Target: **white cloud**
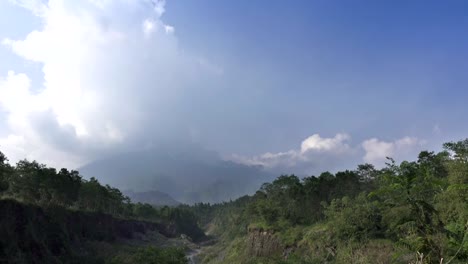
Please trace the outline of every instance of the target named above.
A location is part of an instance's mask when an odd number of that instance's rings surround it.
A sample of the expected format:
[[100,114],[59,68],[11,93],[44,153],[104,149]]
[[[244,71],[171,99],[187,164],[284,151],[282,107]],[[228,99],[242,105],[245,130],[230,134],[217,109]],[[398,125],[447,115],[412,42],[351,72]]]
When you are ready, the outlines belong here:
[[406,137],[390,142],[383,141],[376,138],[372,138],[364,141],[361,145],[365,151],[365,154],[363,158],[364,161],[370,163],[380,166],[385,162],[387,157],[393,158],[397,157],[401,159],[404,158],[415,158],[410,155],[416,153],[414,152],[419,151],[421,146],[425,144],[424,141],[414,137]]
[[303,154],[309,151],[329,151],[342,152],[348,150],[349,146],[345,142],[349,140],[350,136],[346,134],[338,134],[332,138],[321,138],[319,134],[315,134],[305,139],[301,144],[301,153]]
[[246,157],[238,155],[234,155],[230,158],[237,162],[249,165],[260,165],[267,169],[276,171],[281,170],[286,173],[292,172],[309,174],[318,173],[327,170],[334,170],[338,168],[342,168],[346,159],[351,160],[355,151],[350,147],[348,143],[350,139],[349,135],[340,133],[331,138],[323,138],[318,133],[311,136],[302,141],[299,149],[290,150],[285,152],[272,153],[268,152],[254,157]]
[[173,34],[175,32],[175,28],[174,27],[169,25],[165,25],[164,27],[166,34]]
[[44,152],[53,166],[76,166],[104,151],[110,151],[111,148],[136,141],[142,141],[170,130],[171,126],[179,126],[167,116],[178,114],[175,109],[182,104],[182,98],[190,98],[196,91],[195,87],[208,87],[202,83],[218,73],[199,63],[200,59],[180,51],[173,27],[164,23],[162,19],[165,1],[134,0],[90,0],[76,1],[54,0],[45,1],[17,0],[12,2],[28,9],[42,20],[42,28],[32,31],[22,40],[3,39],[2,43],[10,48],[13,52],[27,61],[42,64],[44,84],[32,83],[27,74],[10,72],[3,76],[0,72],[0,109],[7,114],[9,135],[0,139],[0,149],[12,159],[25,157],[45,161]]
[[163,0],[155,0],[151,2],[153,3],[155,12],[160,16],[162,16],[162,15],[165,11],[165,1]]
[[156,30],[156,26],[154,21],[150,19],[147,19],[143,21],[143,30],[144,34],[148,37],[149,36]]
[[413,137],[405,137],[389,142],[383,141],[376,138],[372,138],[364,141],[359,145],[353,147],[349,144],[351,137],[347,134],[340,133],[330,138],[321,137],[319,134],[315,134],[302,141],[300,149],[295,149],[287,151],[274,153],[270,152],[251,157],[247,157],[239,155],[232,155],[230,159],[239,163],[256,166],[261,166],[268,170],[278,173],[283,173],[318,174],[324,171],[335,171],[345,169],[350,169],[364,162],[373,164],[380,168],[386,163],[386,157],[391,157],[400,160],[413,160],[426,142],[423,140]]

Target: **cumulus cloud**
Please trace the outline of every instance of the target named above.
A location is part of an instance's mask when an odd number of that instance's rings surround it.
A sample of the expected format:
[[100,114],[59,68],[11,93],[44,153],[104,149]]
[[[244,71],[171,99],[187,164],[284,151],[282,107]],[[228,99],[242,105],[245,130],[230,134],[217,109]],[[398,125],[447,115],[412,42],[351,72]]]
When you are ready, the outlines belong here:
[[22,40],[5,39],[1,42],[24,60],[42,65],[44,83],[34,85],[26,74],[12,72],[0,74],[0,110],[7,114],[8,135],[0,139],[1,149],[13,160],[24,157],[46,161],[45,157],[50,157],[51,166],[77,166],[100,154],[123,144],[143,144],[151,138],[184,130],[187,123],[172,121],[190,112],[185,106],[187,101],[202,89],[208,89],[207,81],[219,72],[198,62],[206,59],[185,53],[179,48],[174,28],[161,20],[165,10],[165,1],[135,0],[90,0],[76,1],[54,0],[45,1],[33,0],[10,0],[29,10],[42,20],[42,28],[32,31]]
[[415,152],[419,151],[421,146],[425,144],[424,141],[414,137],[406,137],[390,142],[380,140],[376,138],[373,138],[363,141],[362,146],[365,152],[363,159],[366,162],[382,166],[388,156],[393,158],[397,157],[401,159],[404,158],[415,158],[410,156],[415,154]]
[[326,152],[335,152],[339,153],[341,152],[345,152],[349,150],[349,145],[344,143],[350,139],[350,136],[346,134],[338,134],[332,138],[322,138],[319,134],[315,134],[305,139],[301,144],[301,153],[303,154],[309,151]]
[[283,152],[273,153],[268,152],[254,157],[246,157],[238,155],[233,155],[232,160],[245,164],[250,165],[262,166],[268,170],[279,171],[286,173],[314,174],[319,173],[325,170],[336,170],[344,167],[354,158],[355,150],[349,145],[350,137],[348,134],[339,133],[330,138],[322,137],[318,134],[314,134],[301,142],[299,149],[295,149]]
[[324,171],[335,171],[343,169],[349,169],[362,163],[370,163],[380,167],[384,165],[388,157],[394,158],[398,160],[409,159],[414,159],[426,141],[413,137],[405,137],[389,142],[380,140],[376,138],[372,138],[365,140],[359,145],[350,145],[351,138],[348,134],[340,133],[330,138],[322,137],[318,134],[314,134],[301,142],[300,148],[287,151],[274,153],[268,152],[257,156],[249,157],[238,155],[232,155],[230,159],[239,163],[256,166],[261,166],[266,169],[279,173],[296,173],[308,175],[312,174],[316,175]]

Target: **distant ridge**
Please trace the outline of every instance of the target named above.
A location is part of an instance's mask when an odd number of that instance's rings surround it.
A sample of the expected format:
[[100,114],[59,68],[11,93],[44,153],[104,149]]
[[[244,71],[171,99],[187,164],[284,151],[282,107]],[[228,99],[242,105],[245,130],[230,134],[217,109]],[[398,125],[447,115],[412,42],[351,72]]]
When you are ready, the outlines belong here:
[[215,203],[235,199],[241,196],[254,193],[263,183],[271,181],[274,177],[260,167],[241,164],[230,161],[222,160],[216,152],[208,151],[198,145],[190,144],[169,144],[159,145],[149,149],[124,153],[119,153],[92,162],[79,169],[80,173],[86,178],[95,177],[101,182],[118,188],[122,190],[131,190],[138,192],[159,191],[167,194],[178,202],[190,204],[201,202]]

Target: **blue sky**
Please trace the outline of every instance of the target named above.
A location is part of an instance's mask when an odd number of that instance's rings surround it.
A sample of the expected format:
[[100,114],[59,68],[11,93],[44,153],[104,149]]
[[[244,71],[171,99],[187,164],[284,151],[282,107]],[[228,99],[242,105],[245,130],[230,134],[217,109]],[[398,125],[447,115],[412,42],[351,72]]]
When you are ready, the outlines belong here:
[[[182,46],[186,49],[194,49],[244,70],[248,61],[248,69],[260,69],[267,79],[274,79],[275,87],[268,87],[267,107],[277,108],[281,105],[289,105],[281,111],[289,112],[281,122],[292,138],[303,137],[315,129],[329,134],[337,131],[348,131],[357,137],[378,136],[388,138],[410,134],[429,136],[436,123],[450,136],[462,136],[467,127],[461,121],[466,114],[464,103],[467,99],[468,39],[466,32],[468,22],[466,1],[295,1],[289,2],[277,1],[209,1],[185,2],[168,2],[166,20],[178,29]],[[297,125],[306,119],[310,122]]]
[[[32,82],[29,90],[32,95],[46,91],[47,96],[29,99],[42,106],[23,112],[21,107],[4,107],[0,112],[0,144],[3,151],[14,157],[42,158],[44,150],[53,154],[45,161],[68,165],[60,157],[70,154],[71,166],[76,166],[111,151],[143,148],[157,140],[192,141],[239,162],[310,172],[316,169],[334,169],[337,165],[327,160],[319,164],[311,161],[324,156],[351,164],[367,161],[380,162],[385,154],[405,158],[412,156],[422,148],[437,149],[443,142],[467,137],[468,69],[468,3],[464,1],[170,1],[161,4],[165,11],[152,13],[148,1],[142,0],[130,8],[122,1],[116,1],[103,9],[87,2],[80,4],[64,1],[64,8],[55,7],[44,1],[45,7],[59,14],[84,19],[91,17],[92,22],[58,33],[68,32],[74,38],[73,30],[82,30],[76,43],[54,41],[37,51],[33,40],[25,48],[16,42],[0,46],[0,78],[5,79],[9,70],[26,74]],[[57,32],[47,33],[47,25],[60,24],[47,15],[35,16],[38,5],[33,1],[0,2],[0,39],[23,41],[34,29],[56,38]],[[69,75],[77,80],[73,91],[91,101],[90,106],[63,107],[58,86],[68,87],[64,77]],[[116,50],[102,49],[100,39],[92,34],[90,28],[97,28],[105,33],[114,30],[123,36],[133,36],[136,40],[108,46]],[[157,26],[170,26],[176,30],[164,34],[156,30],[150,42],[147,35],[136,33],[146,19]],[[71,64],[54,58],[62,50],[78,50],[95,69],[82,66],[80,57],[70,57]],[[321,136],[303,153],[299,150],[302,142],[316,134]],[[46,144],[29,143],[55,133],[60,136]],[[14,112],[21,112],[21,125],[6,121],[17,117]],[[50,133],[41,122],[52,125],[57,131]],[[332,147],[321,148],[323,143],[339,142]],[[106,109],[98,118],[91,113]],[[31,55],[30,51],[49,55],[45,56]],[[50,84],[43,84],[44,78],[52,80]],[[12,88],[4,81],[3,89]],[[26,129],[35,131],[33,135],[26,133]],[[109,131],[105,136],[98,131]],[[96,37],[95,43],[87,40]]]

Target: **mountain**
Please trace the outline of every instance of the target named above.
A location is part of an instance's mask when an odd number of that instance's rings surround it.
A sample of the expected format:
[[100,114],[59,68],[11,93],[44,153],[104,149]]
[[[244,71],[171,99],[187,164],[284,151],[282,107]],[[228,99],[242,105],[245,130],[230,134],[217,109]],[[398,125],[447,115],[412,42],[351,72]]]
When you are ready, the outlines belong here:
[[132,190],[136,192],[151,191],[157,190],[168,194],[176,200],[184,203],[207,202],[211,203],[231,200],[243,195],[255,192],[263,183],[271,180],[273,176],[258,167],[245,165],[223,160],[214,152],[206,150],[197,145],[192,144],[178,145],[162,144],[155,147],[139,151],[122,153],[92,162],[80,168],[80,173],[86,177],[95,177],[103,183],[125,190]]
[[180,202],[179,202],[174,199],[169,195],[166,193],[160,191],[152,190],[153,191],[136,192],[129,190],[131,191],[124,191],[124,194],[128,196],[131,200],[132,202],[137,203],[147,203],[156,206],[176,206],[180,204]]

